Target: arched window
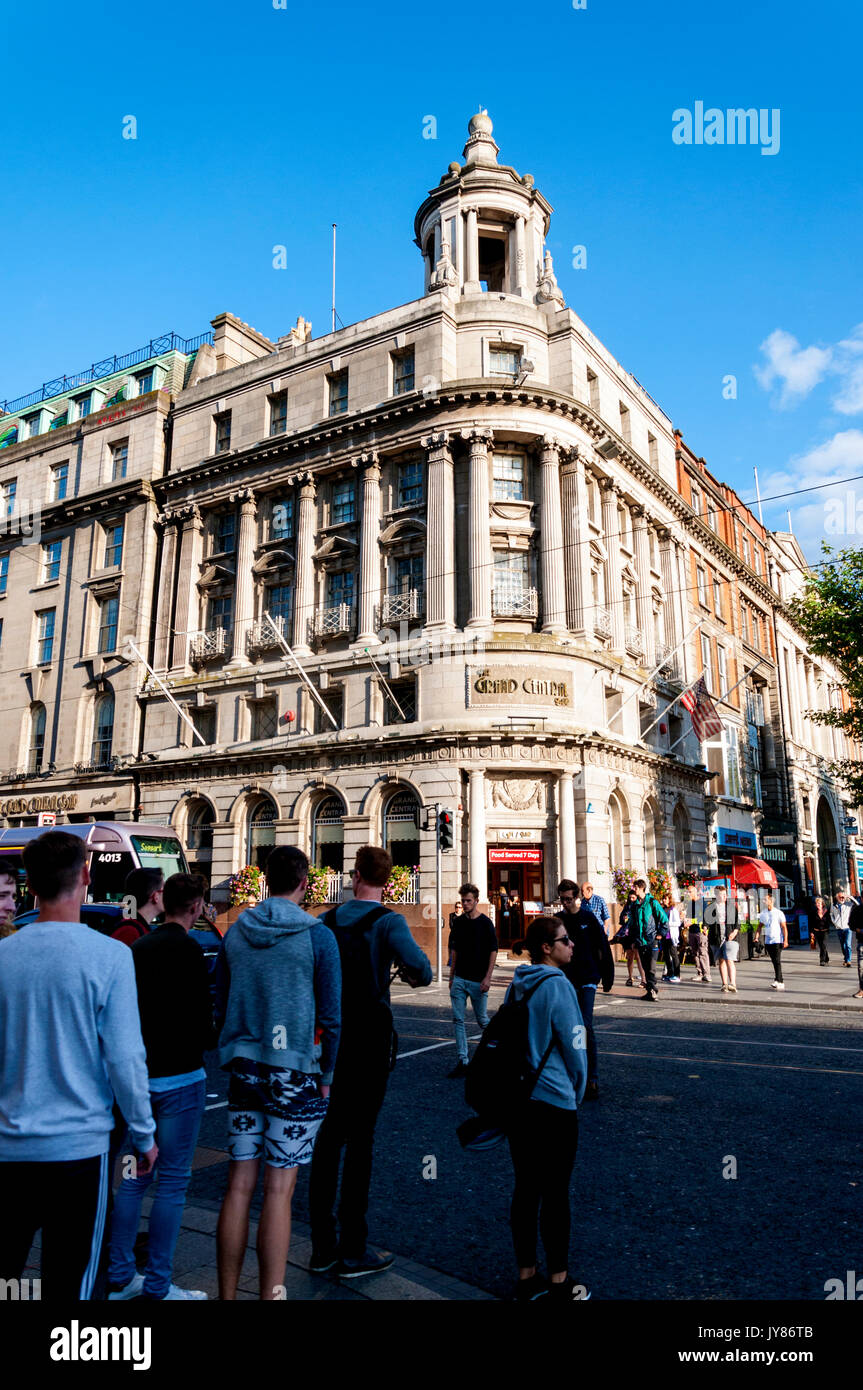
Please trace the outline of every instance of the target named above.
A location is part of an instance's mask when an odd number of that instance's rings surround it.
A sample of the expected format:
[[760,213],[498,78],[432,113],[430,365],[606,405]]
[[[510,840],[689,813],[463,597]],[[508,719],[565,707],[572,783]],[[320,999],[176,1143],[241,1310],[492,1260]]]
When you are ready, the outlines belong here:
[[32,706],[30,716],[30,732],[28,762],[28,773],[37,773],[41,771],[43,762],[46,722],[46,709],[44,705],[37,703]]
[[94,766],[99,768],[108,766],[111,760],[112,752],[114,717],[114,694],[109,692],[99,697],[95,708],[94,729],[91,756]]
[[383,807],[382,844],[390,852],[394,864],[411,868],[419,864],[420,848],[419,823],[420,801],[413,791],[401,789],[388,798]]
[[331,794],[322,799],[314,809],[312,825],[312,862],[319,868],[325,868],[341,874],[344,864],[344,828],[343,823],[344,807],[340,797]]
[[673,822],[674,856],[674,873],[680,873],[685,871],[687,867],[686,860],[686,848],[689,841],[689,826],[687,817],[682,807],[678,806],[674,811]]
[[246,863],[264,868],[269,854],[275,844],[275,833],[274,822],[276,818],[276,808],[272,801],[265,799],[257,803],[251,811],[248,818],[247,853]]
[[188,812],[186,846],[191,872],[203,874],[209,884],[211,880],[213,844],[213,825],[215,816],[212,808],[208,802],[201,800],[191,802]]
[[610,864],[612,868],[625,866],[623,840],[623,814],[620,799],[613,793],[608,802],[609,836],[609,846]]

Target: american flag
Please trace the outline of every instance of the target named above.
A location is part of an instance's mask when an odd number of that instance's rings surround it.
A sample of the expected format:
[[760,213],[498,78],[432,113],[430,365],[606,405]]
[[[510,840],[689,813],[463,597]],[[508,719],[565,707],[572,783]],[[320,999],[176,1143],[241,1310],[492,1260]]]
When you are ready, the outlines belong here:
[[703,675],[694,685],[680,697],[681,702],[691,715],[693,730],[701,743],[709,736],[717,736],[721,734],[723,726],[716,709],[707,691]]

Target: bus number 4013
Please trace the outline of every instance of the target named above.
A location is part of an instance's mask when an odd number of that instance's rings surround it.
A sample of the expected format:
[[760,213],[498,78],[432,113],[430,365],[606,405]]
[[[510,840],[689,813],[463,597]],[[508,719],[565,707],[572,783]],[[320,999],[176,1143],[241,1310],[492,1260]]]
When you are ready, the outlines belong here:
[[98,855],[98,861],[101,863],[117,863],[121,862],[121,853],[115,853],[103,852]]

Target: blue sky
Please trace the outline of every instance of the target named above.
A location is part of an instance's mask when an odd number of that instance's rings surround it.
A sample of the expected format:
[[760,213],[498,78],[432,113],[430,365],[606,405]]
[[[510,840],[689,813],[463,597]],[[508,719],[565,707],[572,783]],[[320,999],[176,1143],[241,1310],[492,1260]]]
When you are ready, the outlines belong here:
[[[0,106],[4,195],[0,239],[0,398],[16,396],[112,352],[128,351],[167,329],[195,335],[225,308],[276,338],[304,314],[319,335],[329,328],[331,222],[339,222],[339,315],[346,324],[420,295],[423,265],[412,241],[414,210],[464,147],[467,120],[481,102],[492,116],[501,160],[531,174],[554,207],[549,243],[567,302],[656,398],[709,468],[751,498],[756,463],[764,496],[830,480],[832,490],[790,499],[795,528],[814,560],[821,536],[849,545],[858,502],[863,535],[863,482],[839,482],[863,471],[863,376],[859,59],[862,22],[846,3],[742,0],[700,7],[600,0],[539,0],[527,9],[513,0],[438,9],[385,1],[275,9],[272,0],[178,4],[153,11],[95,3],[81,9],[48,1],[35,10],[16,7],[4,21],[7,57]],[[780,110],[778,154],[762,155],[759,146],[676,145],[671,113],[699,102],[706,107]],[[785,501],[765,508],[765,520],[784,528]],[[274,271],[272,247],[288,247],[288,269]],[[722,399],[723,377],[737,376],[737,399]],[[587,246],[587,268],[571,267],[575,245]],[[137,120],[137,140],[122,139],[124,116]],[[423,139],[423,117],[436,117],[437,140]]]

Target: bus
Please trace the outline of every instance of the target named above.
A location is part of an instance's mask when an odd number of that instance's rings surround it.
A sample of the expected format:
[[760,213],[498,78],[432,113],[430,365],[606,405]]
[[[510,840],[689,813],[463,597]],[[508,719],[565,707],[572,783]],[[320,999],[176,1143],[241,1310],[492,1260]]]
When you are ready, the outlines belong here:
[[[110,821],[63,825],[56,828],[83,839],[87,845],[90,880],[87,902],[121,903],[125,895],[125,881],[131,870],[142,867],[161,869],[166,878],[178,872],[189,873],[188,867],[181,843],[175,831],[168,827]],[[26,892],[25,878],[21,856],[26,844],[46,833],[46,828],[18,827],[0,831],[0,862],[14,865],[19,884],[19,912],[33,905]]]

